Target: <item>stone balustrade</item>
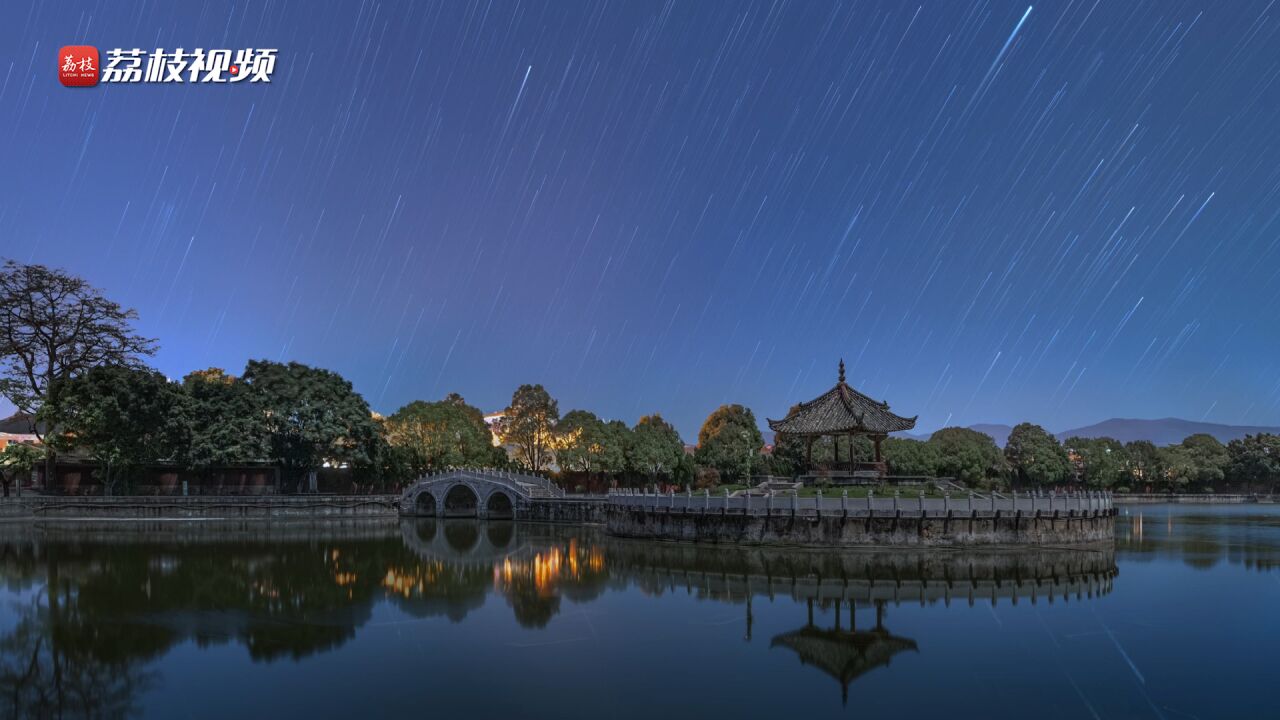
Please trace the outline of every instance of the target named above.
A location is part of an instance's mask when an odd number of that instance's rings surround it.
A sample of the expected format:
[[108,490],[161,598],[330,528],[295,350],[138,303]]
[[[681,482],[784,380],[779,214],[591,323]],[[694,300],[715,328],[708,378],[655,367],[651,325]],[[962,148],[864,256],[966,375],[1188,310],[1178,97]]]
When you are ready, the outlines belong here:
[[1093,517],[1113,514],[1113,498],[1109,492],[1089,491],[1074,493],[1015,493],[1009,497],[990,495],[945,496],[941,498],[885,496],[868,495],[857,499],[846,495],[802,497],[792,494],[744,495],[713,494],[709,492],[660,493],[626,490],[613,490],[605,501],[611,507],[687,513],[713,513],[747,515],[792,514],[796,515],[849,517],[888,516],[942,517],[1054,516]]

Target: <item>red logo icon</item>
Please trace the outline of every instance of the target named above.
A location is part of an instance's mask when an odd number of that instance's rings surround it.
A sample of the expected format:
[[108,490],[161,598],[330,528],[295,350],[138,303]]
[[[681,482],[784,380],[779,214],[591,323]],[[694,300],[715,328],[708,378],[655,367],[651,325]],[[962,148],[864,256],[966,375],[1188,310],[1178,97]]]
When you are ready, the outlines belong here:
[[58,52],[58,76],[61,83],[68,87],[89,87],[94,86],[98,83],[100,70],[99,61],[99,54],[97,48],[92,46],[65,46]]

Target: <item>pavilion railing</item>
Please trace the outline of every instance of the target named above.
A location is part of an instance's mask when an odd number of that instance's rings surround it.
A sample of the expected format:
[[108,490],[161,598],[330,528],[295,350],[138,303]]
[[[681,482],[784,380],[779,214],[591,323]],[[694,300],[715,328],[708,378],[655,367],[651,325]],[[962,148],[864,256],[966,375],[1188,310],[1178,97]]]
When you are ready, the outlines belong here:
[[637,490],[614,490],[606,497],[609,507],[648,510],[662,512],[746,514],[755,515],[863,516],[984,517],[1016,516],[1025,517],[1093,517],[1113,514],[1112,494],[1103,490],[1066,493],[1014,493],[1011,497],[947,496],[940,498],[884,496],[848,497],[846,493],[836,496],[817,496],[803,497],[792,494],[773,494],[758,496],[684,492],[659,493]]

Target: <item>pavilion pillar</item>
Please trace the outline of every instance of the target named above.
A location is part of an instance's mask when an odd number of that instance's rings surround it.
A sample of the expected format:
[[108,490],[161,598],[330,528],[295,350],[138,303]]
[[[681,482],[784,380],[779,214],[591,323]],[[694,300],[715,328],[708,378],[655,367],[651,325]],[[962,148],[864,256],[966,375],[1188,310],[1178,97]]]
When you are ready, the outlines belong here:
[[806,470],[812,469],[812,447],[814,440],[813,436],[808,436],[806,439]]
[[878,436],[874,436],[874,441],[875,459],[876,463],[882,463],[881,444],[881,436],[876,435]]

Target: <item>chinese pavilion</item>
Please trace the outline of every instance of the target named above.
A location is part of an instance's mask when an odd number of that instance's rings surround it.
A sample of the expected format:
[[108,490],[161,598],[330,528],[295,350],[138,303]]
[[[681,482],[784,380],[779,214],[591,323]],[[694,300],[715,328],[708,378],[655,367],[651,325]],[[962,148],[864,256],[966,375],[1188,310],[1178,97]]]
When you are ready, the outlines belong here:
[[[881,451],[881,442],[889,433],[914,429],[917,417],[905,418],[890,412],[888,403],[876,401],[852,388],[845,382],[845,367],[842,359],[839,364],[838,382],[833,388],[815,399],[798,405],[782,420],[768,420],[769,427],[778,435],[804,438],[806,445],[806,480],[822,478],[846,482],[878,482],[887,474]],[[815,467],[812,460],[813,441],[825,436],[833,437],[834,461],[822,467]],[[869,463],[855,461],[853,438],[859,435],[870,437],[874,446],[874,461]],[[842,461],[839,438],[847,436],[847,460]]]

